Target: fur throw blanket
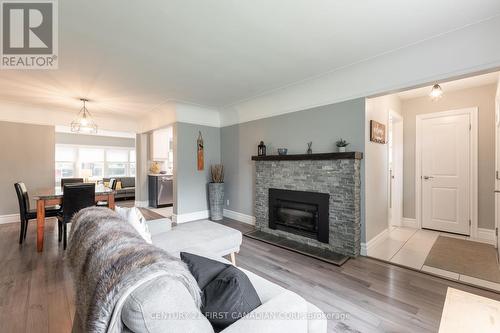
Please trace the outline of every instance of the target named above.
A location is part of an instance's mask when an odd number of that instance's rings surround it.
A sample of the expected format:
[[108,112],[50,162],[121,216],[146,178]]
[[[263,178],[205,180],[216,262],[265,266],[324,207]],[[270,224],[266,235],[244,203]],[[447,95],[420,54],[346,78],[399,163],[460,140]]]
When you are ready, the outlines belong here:
[[76,310],[73,328],[73,333],[88,332],[120,332],[124,329],[121,320],[121,308],[125,300],[132,291],[142,284],[159,276],[168,276],[183,283],[192,296],[197,306],[201,303],[200,290],[196,281],[189,271],[184,263],[158,248],[145,242],[142,238],[130,224],[120,218],[118,214],[107,208],[90,207],[82,210],[73,217],[67,253],[67,260],[75,283],[76,299]]

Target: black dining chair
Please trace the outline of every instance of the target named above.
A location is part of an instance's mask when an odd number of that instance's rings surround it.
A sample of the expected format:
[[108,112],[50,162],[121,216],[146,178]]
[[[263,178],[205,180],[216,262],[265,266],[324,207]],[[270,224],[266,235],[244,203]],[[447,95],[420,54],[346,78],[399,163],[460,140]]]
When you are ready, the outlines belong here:
[[[62,225],[63,248],[66,249],[67,243],[67,224],[70,223],[73,216],[75,214],[84,208],[90,207],[95,205],[95,183],[81,184],[66,184],[63,189],[63,204],[62,211],[59,213],[58,218]],[[62,241],[60,237],[58,241]]]
[[[30,202],[28,192],[26,187],[23,182],[19,182],[14,184],[18,200],[19,206],[21,225],[19,241],[20,245],[26,238],[28,223],[28,221],[32,219],[36,219],[37,215],[36,209],[30,209]],[[61,206],[50,206],[45,208],[45,217],[57,217],[61,209]],[[59,231],[61,226],[59,225]]]
[[61,189],[64,189],[64,185],[68,184],[83,183],[84,183],[84,179],[82,178],[61,178]]

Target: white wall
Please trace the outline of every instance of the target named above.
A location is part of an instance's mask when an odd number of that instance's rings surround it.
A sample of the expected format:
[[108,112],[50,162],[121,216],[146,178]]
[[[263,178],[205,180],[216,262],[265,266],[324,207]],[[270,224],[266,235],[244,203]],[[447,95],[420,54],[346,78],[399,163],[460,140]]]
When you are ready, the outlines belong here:
[[500,67],[500,45],[497,34],[500,30],[500,17],[498,16],[489,20],[441,35],[380,56],[333,71],[324,75],[273,91],[225,108],[221,120],[224,126],[296,111],[362,97],[384,94],[405,88],[427,85],[433,82]]
[[389,216],[388,207],[388,180],[389,176],[388,165],[388,145],[376,143],[370,141],[370,119],[386,125],[387,130],[389,114],[390,110],[401,114],[401,102],[396,94],[382,97],[367,99],[366,104],[365,131],[365,221],[366,243],[382,232],[387,229]]
[[146,132],[158,129],[169,125],[178,122],[194,124],[213,127],[220,127],[220,114],[218,110],[213,108],[187,103],[173,101],[162,104],[148,116],[141,120],[139,127],[139,132]]
[[[0,102],[0,121],[4,121],[30,124],[54,126],[69,126],[72,121],[76,118],[79,109],[71,110],[63,110],[54,108],[40,107],[28,105]],[[98,130],[103,130],[136,133],[138,126],[138,122],[136,118],[119,115],[92,113],[93,118],[98,125]]]
[[500,73],[499,76],[497,84],[497,91],[496,95],[497,101],[500,101]]

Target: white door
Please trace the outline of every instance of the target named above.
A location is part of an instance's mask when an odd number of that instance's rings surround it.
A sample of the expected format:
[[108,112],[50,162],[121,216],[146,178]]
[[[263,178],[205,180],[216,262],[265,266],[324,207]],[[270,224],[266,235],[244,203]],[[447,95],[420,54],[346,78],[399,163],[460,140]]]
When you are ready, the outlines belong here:
[[398,114],[390,110],[389,115],[388,137],[389,177],[389,227],[398,226],[402,226],[403,210],[403,118]]
[[468,235],[470,234],[470,190],[469,186],[470,168],[470,114],[465,114],[422,119],[421,151],[422,183],[422,227],[432,229]]

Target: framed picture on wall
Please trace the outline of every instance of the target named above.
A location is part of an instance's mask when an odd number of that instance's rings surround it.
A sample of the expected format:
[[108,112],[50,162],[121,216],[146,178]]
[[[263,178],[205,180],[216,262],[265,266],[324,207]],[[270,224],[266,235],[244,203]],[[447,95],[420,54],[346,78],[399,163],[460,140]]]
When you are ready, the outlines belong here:
[[370,123],[370,141],[377,143],[384,144],[386,143],[386,127],[385,125],[380,123],[373,120],[371,120]]

